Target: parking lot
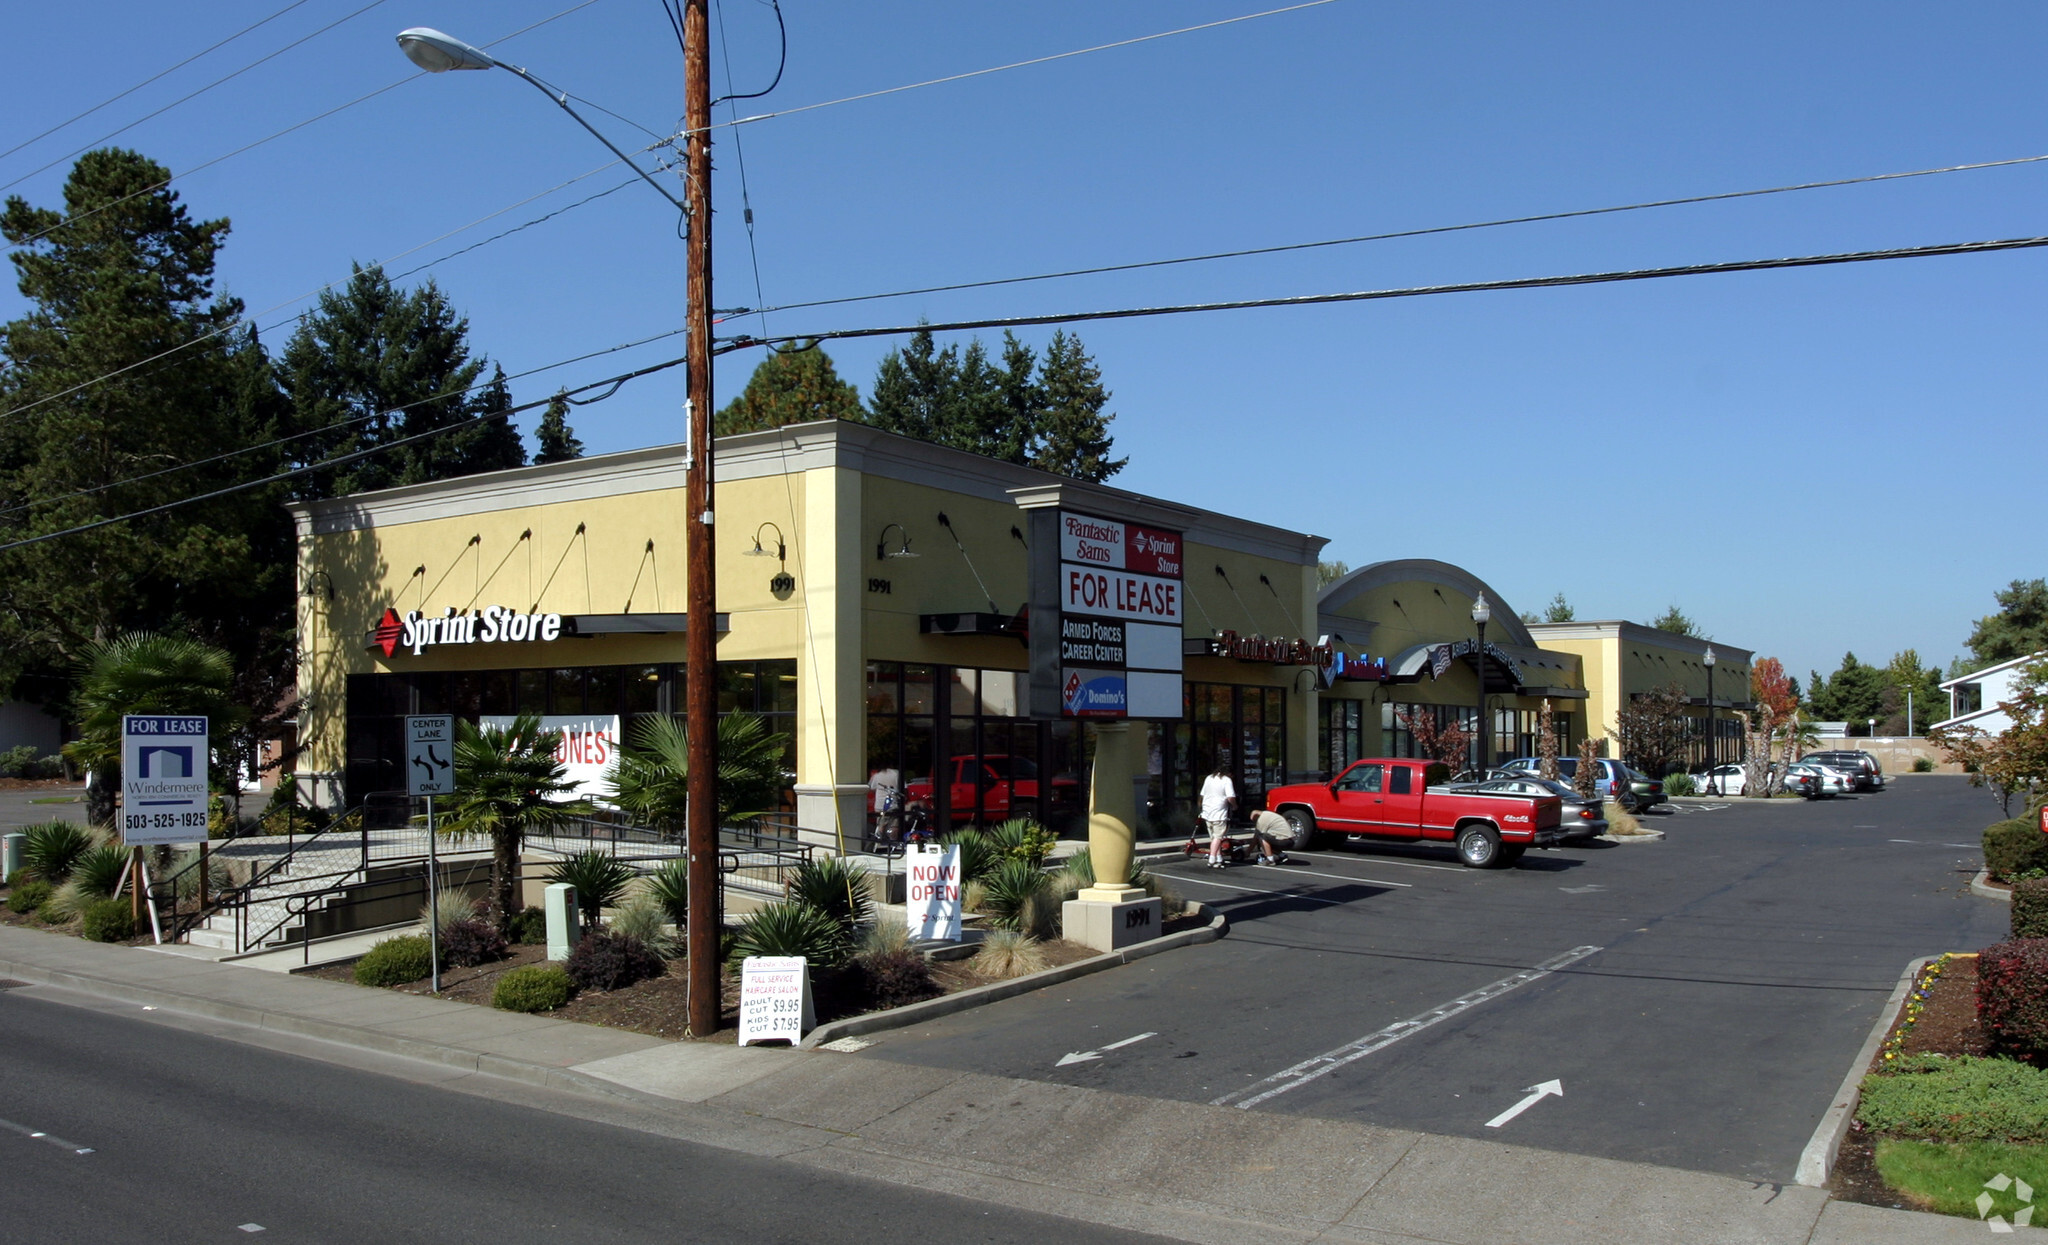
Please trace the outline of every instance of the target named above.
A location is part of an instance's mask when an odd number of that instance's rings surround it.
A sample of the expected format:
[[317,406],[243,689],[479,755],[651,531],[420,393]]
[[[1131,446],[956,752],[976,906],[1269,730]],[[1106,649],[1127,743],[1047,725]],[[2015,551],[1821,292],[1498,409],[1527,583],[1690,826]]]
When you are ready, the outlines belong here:
[[[1668,836],[1659,842],[1532,852],[1510,871],[1467,871],[1443,848],[1372,845],[1297,853],[1294,866],[1212,869],[1175,861],[1156,866],[1182,892],[1229,914],[1227,938],[877,1038],[860,1056],[1082,1085],[1135,1094],[1342,1119],[1779,1181],[1791,1179],[1800,1153],[1906,964],[1922,954],[1984,946],[2005,936],[2006,907],[1969,895],[1979,830],[1998,815],[1996,803],[1958,778],[1913,775],[1881,793],[1819,802],[1702,801],[1643,818]],[[1507,1114],[1553,1080],[1562,1089]]]

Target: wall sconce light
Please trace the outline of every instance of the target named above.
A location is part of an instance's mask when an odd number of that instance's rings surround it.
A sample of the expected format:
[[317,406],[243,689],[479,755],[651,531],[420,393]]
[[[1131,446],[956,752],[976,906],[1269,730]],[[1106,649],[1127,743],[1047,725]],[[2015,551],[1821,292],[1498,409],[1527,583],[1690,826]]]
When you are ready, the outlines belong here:
[[[911,550],[907,530],[897,523],[891,523],[882,530],[877,546],[876,556],[877,560],[893,558],[916,558],[921,556]],[[899,532],[899,546],[893,550],[888,549],[887,532],[892,529]]]
[[[308,575],[301,595],[310,598],[315,596],[317,591],[330,603],[334,600],[335,592],[331,575],[323,570],[314,570]],[[324,579],[326,582],[324,589],[316,589],[316,581]]]
[[[753,548],[745,552],[742,556],[757,557],[774,557],[781,561],[786,561],[786,548],[782,534],[778,526],[771,521],[762,523],[755,534]],[[772,553],[763,546],[761,533],[772,528],[776,534],[775,547]]]

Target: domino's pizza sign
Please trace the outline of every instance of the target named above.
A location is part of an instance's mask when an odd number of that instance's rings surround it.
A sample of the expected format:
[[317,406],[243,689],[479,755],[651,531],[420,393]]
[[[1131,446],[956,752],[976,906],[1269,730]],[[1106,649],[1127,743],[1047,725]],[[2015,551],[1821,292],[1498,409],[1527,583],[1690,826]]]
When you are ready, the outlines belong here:
[[175,844],[203,841],[208,837],[208,788],[209,724],[205,716],[127,715],[122,720],[122,808],[120,818],[123,841],[130,846]]

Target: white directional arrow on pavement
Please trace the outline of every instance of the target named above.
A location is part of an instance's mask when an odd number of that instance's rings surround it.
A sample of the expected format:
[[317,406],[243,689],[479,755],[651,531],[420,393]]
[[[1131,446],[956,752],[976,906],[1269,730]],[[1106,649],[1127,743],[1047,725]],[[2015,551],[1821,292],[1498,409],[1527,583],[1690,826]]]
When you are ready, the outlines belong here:
[[1547,1096],[1564,1096],[1561,1080],[1554,1079],[1529,1087],[1525,1097],[1515,1105],[1487,1122],[1485,1126],[1491,1128],[1500,1128]]
[[1131,1045],[1157,1035],[1156,1032],[1148,1032],[1105,1045],[1097,1050],[1081,1052],[1071,1052],[1061,1057],[1054,1066],[1062,1067],[1077,1063],[1100,1059],[1103,1053]]

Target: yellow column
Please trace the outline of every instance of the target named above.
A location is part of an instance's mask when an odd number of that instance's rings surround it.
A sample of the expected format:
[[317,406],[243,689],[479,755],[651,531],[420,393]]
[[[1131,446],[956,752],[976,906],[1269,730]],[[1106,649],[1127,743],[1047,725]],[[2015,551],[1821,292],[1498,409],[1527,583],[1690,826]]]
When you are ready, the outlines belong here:
[[1089,902],[1124,903],[1143,898],[1143,890],[1126,885],[1134,855],[1135,829],[1138,813],[1133,780],[1141,771],[1137,754],[1144,744],[1144,729],[1125,722],[1097,724],[1089,814],[1089,850],[1096,880],[1094,885],[1079,892],[1076,899]]

